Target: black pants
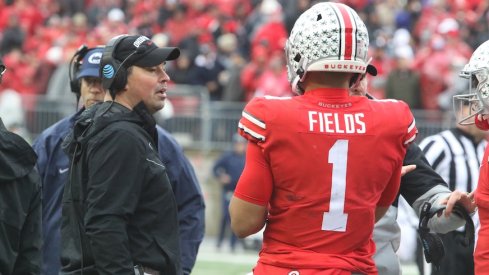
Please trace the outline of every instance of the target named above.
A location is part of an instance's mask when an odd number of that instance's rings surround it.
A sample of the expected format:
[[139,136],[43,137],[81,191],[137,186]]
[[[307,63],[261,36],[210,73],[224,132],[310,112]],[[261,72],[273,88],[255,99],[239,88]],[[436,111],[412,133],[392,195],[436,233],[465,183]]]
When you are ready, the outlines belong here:
[[[431,275],[474,275],[474,264],[473,255],[474,245],[464,246],[463,242],[465,233],[456,231],[445,234],[438,234],[443,242],[445,250],[445,255],[442,260],[439,268],[437,271],[433,266]],[[421,257],[417,257],[417,263],[420,268],[420,274],[427,275],[422,273],[422,262],[418,261]],[[418,242],[418,256],[423,252]]]

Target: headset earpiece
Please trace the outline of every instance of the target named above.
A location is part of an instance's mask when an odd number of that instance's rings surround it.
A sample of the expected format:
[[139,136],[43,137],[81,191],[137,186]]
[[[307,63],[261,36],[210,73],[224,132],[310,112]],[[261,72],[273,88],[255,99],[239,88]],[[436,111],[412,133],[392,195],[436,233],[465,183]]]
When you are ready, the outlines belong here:
[[102,82],[104,89],[108,89],[110,94],[113,99],[115,98],[115,92],[122,90],[126,86],[127,82],[127,70],[124,65],[133,55],[137,54],[141,54],[145,52],[148,48],[148,46],[144,44],[139,45],[138,47],[121,62],[115,58],[114,53],[122,40],[129,36],[124,34],[115,37],[110,40],[105,48],[102,58],[101,68]]
[[439,236],[435,233],[430,233],[428,227],[420,228],[418,231],[422,244],[426,262],[431,263],[438,267],[445,254],[444,244]]
[[[423,248],[426,260],[429,263],[433,263],[436,268],[439,268],[441,261],[445,254],[445,251],[443,243],[440,237],[435,233],[430,233],[430,230],[428,226],[428,221],[435,215],[442,212],[447,206],[441,206],[436,209],[431,209],[431,203],[425,202],[423,205],[420,215],[420,219],[418,231]],[[473,247],[474,243],[474,226],[473,221],[470,215],[464,207],[457,203],[453,206],[453,213],[458,215],[466,221],[465,228],[465,236],[464,245]]]
[[125,73],[121,72],[120,65],[121,63],[113,56],[115,49],[118,45],[121,40],[128,36],[126,35],[121,35],[113,38],[108,42],[103,53],[102,60],[100,68],[101,72],[100,73],[102,77],[102,84],[104,89],[108,89],[112,98],[115,98],[115,91],[121,86],[120,81],[117,76]]
[[429,230],[428,223],[429,219],[441,211],[443,211],[444,207],[440,208],[435,211],[431,211],[431,203],[425,202],[423,205],[420,215],[420,219],[418,231],[421,242],[425,256],[426,262],[431,263],[437,268],[438,268],[445,254],[444,246],[442,241],[440,237],[435,233],[430,233],[430,228]]
[[81,45],[76,52],[72,58],[70,62],[69,73],[70,87],[71,91],[77,95],[77,98],[79,98],[81,94],[81,84],[77,77],[78,72],[81,65],[81,61],[82,61],[84,57],[90,49],[85,45]]

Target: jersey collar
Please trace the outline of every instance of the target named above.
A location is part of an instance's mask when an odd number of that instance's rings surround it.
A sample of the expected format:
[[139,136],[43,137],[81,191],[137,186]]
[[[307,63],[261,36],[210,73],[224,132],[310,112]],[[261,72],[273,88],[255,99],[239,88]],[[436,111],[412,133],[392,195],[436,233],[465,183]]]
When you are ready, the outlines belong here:
[[320,88],[311,90],[305,92],[304,96],[320,97],[324,98],[339,99],[349,98],[349,91],[348,89],[340,88]]

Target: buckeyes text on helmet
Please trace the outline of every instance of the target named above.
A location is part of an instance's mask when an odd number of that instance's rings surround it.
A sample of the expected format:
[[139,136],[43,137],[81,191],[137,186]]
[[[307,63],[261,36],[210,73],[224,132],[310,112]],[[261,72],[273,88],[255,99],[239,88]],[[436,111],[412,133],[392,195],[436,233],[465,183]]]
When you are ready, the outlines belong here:
[[368,32],[364,23],[355,11],[348,6],[340,3],[323,2],[314,5],[302,14],[295,23],[285,47],[287,61],[288,79],[296,92],[298,83],[303,81],[307,72],[314,71],[341,72],[358,73],[362,74],[366,72],[369,41]]

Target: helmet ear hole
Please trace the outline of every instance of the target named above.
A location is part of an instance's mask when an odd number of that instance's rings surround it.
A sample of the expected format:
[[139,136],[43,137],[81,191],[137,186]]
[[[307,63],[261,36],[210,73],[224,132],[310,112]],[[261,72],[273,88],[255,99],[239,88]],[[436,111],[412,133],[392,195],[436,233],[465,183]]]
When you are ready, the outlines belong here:
[[300,62],[301,58],[301,55],[298,53],[297,53],[294,58],[294,61],[299,62]]

